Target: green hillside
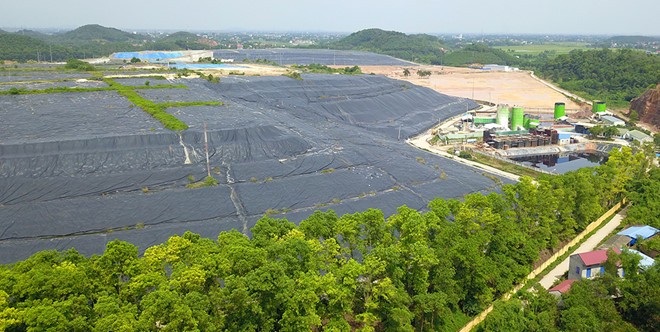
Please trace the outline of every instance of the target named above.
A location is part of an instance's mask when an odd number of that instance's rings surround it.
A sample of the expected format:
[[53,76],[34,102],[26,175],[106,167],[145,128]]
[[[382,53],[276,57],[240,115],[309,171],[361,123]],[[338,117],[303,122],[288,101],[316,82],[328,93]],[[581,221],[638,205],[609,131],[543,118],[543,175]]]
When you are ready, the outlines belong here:
[[489,47],[485,45],[477,44],[473,44],[463,48],[447,53],[443,60],[443,65],[454,66],[466,66],[472,64],[489,64],[512,65],[517,64],[519,60],[506,52],[499,49]]
[[42,40],[48,40],[52,38],[52,36],[36,31],[24,29],[16,32],[15,34],[19,35],[26,36]]
[[562,87],[586,98],[604,100],[611,106],[627,108],[632,99],[642,94],[645,90],[654,86],[660,82],[660,57],[628,49],[617,50],[603,49],[586,51],[576,50],[566,55],[560,55],[539,66],[537,71],[544,77],[555,81]]
[[11,33],[0,33],[0,60],[28,61],[29,60],[44,60],[50,57],[50,50],[57,56],[53,58],[62,59],[69,54],[63,47],[50,45],[42,40],[27,36]]
[[386,31],[379,29],[369,29],[356,32],[340,40],[329,45],[331,48],[367,51],[389,55],[401,59],[425,63],[440,63],[441,59],[443,43],[439,38],[425,34],[407,35],[403,33],[392,31]]
[[188,32],[183,31],[179,31],[164,37],[159,40],[164,41],[179,41],[183,40],[190,41],[195,41],[199,39],[199,37],[195,34]]
[[105,27],[95,24],[82,26],[74,30],[67,32],[60,36],[60,39],[64,41],[79,42],[104,41],[111,42],[129,42],[143,39],[142,35],[135,35],[118,29]]

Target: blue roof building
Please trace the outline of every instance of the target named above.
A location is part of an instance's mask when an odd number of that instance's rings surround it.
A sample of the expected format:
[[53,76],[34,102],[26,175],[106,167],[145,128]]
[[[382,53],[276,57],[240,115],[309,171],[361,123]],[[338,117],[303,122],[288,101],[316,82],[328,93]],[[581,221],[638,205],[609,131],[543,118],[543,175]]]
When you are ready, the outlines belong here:
[[639,263],[639,269],[642,270],[647,270],[647,269],[655,264],[655,260],[652,258],[646,255],[645,254],[633,249],[626,249],[629,251],[640,256],[641,258],[640,262]]
[[657,234],[659,230],[651,226],[643,225],[645,226],[632,226],[617,233],[619,235],[624,235],[629,237],[632,239],[628,245],[630,246],[636,243],[638,236],[645,240],[652,237]]

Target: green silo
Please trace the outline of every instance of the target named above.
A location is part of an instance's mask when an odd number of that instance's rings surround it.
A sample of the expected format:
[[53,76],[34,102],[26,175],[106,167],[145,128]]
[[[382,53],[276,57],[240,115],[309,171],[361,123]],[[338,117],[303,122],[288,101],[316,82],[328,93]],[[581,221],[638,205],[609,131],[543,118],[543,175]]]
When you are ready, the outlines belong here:
[[529,116],[524,116],[523,123],[523,125],[525,129],[529,129],[530,127],[530,120],[531,120]]
[[511,130],[518,130],[518,128],[523,127],[524,127],[524,111],[522,107],[514,106],[512,109],[512,111]]
[[592,112],[596,113],[605,112],[606,110],[606,103],[603,101],[594,101],[592,104]]
[[540,120],[538,119],[530,119],[529,126],[530,130],[531,129],[537,128],[540,124]]
[[565,116],[565,103],[563,102],[556,102],[554,108],[554,119],[558,119]]
[[502,107],[497,111],[496,120],[497,124],[503,127],[508,128],[509,126],[509,117],[510,113],[508,108],[506,107]]

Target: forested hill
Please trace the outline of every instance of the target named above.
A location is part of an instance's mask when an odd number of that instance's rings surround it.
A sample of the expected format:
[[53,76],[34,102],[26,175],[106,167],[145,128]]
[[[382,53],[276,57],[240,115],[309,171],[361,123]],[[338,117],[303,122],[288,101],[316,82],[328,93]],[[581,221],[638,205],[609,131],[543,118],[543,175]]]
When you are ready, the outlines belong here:
[[63,41],[76,42],[107,41],[105,42],[129,42],[143,39],[143,37],[139,35],[129,33],[118,29],[100,26],[96,24],[86,25],[60,35],[58,39]]
[[345,49],[367,51],[389,55],[401,59],[411,61],[426,63],[440,63],[440,56],[442,53],[443,44],[441,40],[434,36],[423,34],[407,35],[400,32],[390,31],[386,31],[379,29],[366,29],[354,33],[336,42],[330,44],[329,47],[339,49]]
[[589,99],[606,100],[610,106],[627,108],[631,100],[639,96],[646,90],[653,87],[660,82],[660,56],[648,55],[643,52],[628,49],[616,50],[603,49],[601,50],[575,50],[565,55],[560,55],[539,66],[538,71],[542,76],[556,82],[563,88]]
[[[461,201],[436,199],[429,203],[427,212],[422,213],[403,206],[387,220],[381,211],[372,209],[363,212],[338,216],[332,211],[316,212],[297,226],[285,219],[261,218],[251,230],[252,239],[235,230],[221,233],[214,241],[189,232],[147,249],[141,258],[135,245],[117,240],[111,241],[101,256],[84,257],[74,250],[41,252],[24,261],[0,268],[0,330],[15,331],[292,331],[456,331],[468,320],[525,278],[541,252],[573,237],[621,198],[629,184],[649,179],[645,171],[650,164],[641,153],[633,155],[629,148],[614,149],[605,165],[556,176],[545,175],[535,180],[523,177],[519,183],[502,186],[502,193],[470,194]],[[650,313],[630,310],[632,317],[659,315],[651,309]],[[657,203],[655,209],[643,213],[642,217],[657,215]],[[633,299],[647,294],[623,294]],[[647,202],[651,194],[633,202]]]
[[517,65],[520,61],[516,58],[504,51],[481,44],[472,44],[460,49],[452,51],[444,55],[443,62],[444,65],[453,66],[468,66],[472,64],[489,64],[512,65]]

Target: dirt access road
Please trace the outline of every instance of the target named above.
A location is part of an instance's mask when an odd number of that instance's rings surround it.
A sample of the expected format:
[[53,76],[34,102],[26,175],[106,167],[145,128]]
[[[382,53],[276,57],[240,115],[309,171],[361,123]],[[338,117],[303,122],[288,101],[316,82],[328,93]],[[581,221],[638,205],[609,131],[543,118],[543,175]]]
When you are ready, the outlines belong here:
[[[606,224],[590,237],[572,253],[580,253],[592,251],[611,233],[618,227],[625,216],[625,210],[618,213]],[[569,256],[542,278],[539,283],[546,289],[551,288],[555,281],[562,277],[562,275],[568,271],[570,256]]]
[[[507,72],[497,71],[486,71],[475,69],[441,66],[430,66],[408,67],[411,75],[407,77],[402,74],[405,67],[391,66],[361,66],[362,72],[380,74],[392,78],[408,81],[415,84],[431,88],[443,94],[478,100],[484,100],[498,104],[519,105],[532,111],[536,109],[541,112],[547,112],[553,110],[555,102],[566,102],[566,109],[569,114],[580,109],[580,106],[559,92],[553,89],[534,78],[526,71]],[[428,78],[420,78],[416,73],[418,69],[430,70],[433,74]]]

